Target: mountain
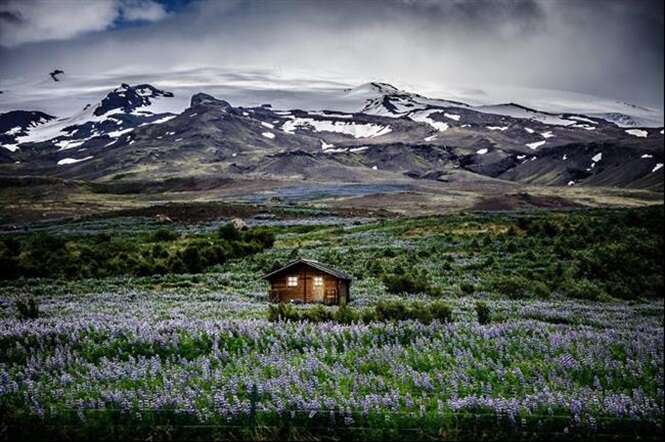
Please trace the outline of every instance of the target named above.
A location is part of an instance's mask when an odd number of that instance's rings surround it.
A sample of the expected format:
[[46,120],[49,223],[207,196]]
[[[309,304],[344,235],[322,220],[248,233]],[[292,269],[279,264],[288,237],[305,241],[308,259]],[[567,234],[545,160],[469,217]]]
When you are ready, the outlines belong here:
[[46,123],[56,117],[37,111],[11,111],[0,115],[0,145],[11,151],[18,149],[18,138],[27,136],[27,133],[33,128]]
[[274,108],[270,102],[245,107],[207,93],[195,93],[182,111],[167,111],[184,97],[144,82],[135,86],[124,83],[107,93],[96,105],[88,105],[71,117],[57,118],[38,112],[16,111],[0,115],[1,140],[0,175],[37,175],[100,181],[164,180],[179,177],[218,177],[247,180],[315,181],[332,183],[513,182],[532,185],[625,187],[663,191],[663,128],[641,127],[624,128],[607,118],[586,114],[548,112],[512,102],[496,105],[471,105],[455,100],[434,99],[399,89],[387,83],[373,82],[350,88],[341,88],[323,93],[312,93],[320,108]]

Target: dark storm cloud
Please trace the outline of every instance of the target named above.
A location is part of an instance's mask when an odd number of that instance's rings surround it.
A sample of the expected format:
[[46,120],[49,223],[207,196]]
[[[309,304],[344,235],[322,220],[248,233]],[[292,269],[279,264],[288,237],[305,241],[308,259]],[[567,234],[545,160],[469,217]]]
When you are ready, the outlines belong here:
[[[209,65],[240,69],[247,66],[283,71],[301,69],[325,74],[332,72],[355,78],[394,81],[403,84],[424,82],[445,85],[464,84],[482,89],[492,85],[521,86],[570,90],[591,93],[661,107],[663,99],[663,4],[656,0],[397,0],[375,1],[195,1],[181,7],[167,19],[146,26],[118,29],[114,20],[97,32],[89,31],[71,36],[69,40],[38,42],[0,49],[0,56],[7,61],[0,66],[0,76],[10,76],[33,70],[42,71],[57,65],[78,73],[100,72],[132,66],[143,69],[161,70],[196,65]],[[6,33],[0,28],[0,44],[7,46]]]

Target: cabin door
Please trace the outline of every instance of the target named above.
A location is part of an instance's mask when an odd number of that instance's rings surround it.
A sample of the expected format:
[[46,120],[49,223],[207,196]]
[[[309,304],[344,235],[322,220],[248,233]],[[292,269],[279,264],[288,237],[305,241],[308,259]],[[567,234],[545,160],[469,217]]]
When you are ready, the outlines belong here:
[[314,276],[312,280],[312,302],[324,302],[324,280],[323,276]]

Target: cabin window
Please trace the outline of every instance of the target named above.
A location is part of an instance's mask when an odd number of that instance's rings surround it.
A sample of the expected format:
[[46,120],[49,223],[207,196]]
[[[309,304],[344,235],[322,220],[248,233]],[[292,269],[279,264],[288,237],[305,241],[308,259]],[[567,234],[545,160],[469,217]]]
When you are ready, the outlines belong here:
[[290,287],[294,287],[298,286],[298,277],[296,276],[289,276],[287,279],[287,286]]
[[317,277],[314,277],[314,286],[321,287],[319,286],[323,286],[323,277],[319,276],[315,276]]

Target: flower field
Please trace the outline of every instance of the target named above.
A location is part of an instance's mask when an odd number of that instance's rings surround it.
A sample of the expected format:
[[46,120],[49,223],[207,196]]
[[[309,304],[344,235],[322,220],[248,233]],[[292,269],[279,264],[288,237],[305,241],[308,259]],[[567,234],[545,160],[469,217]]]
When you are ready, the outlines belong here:
[[[119,436],[107,429],[129,424],[133,431],[153,431],[157,424],[205,428],[271,437],[311,438],[331,429],[358,438],[383,438],[411,430],[433,437],[488,437],[509,433],[566,435],[658,438],[662,433],[664,405],[663,299],[590,301],[557,297],[516,299],[484,292],[445,297],[453,310],[453,322],[392,321],[348,324],[268,321],[265,288],[258,279],[262,261],[289,252],[291,233],[281,234],[274,249],[240,261],[231,261],[207,274],[70,281],[30,280],[4,284],[0,302],[0,407],[3,422],[25,432],[27,428],[70,425],[100,439]],[[427,294],[390,295],[371,275],[357,280],[352,305],[371,306],[380,297],[395,299],[431,299]],[[40,318],[18,320],[12,301],[16,295],[29,293],[39,300]],[[480,297],[491,306],[494,321],[479,325],[473,306]],[[376,234],[349,232],[349,240],[376,245]],[[320,241],[299,247],[316,255]]]

